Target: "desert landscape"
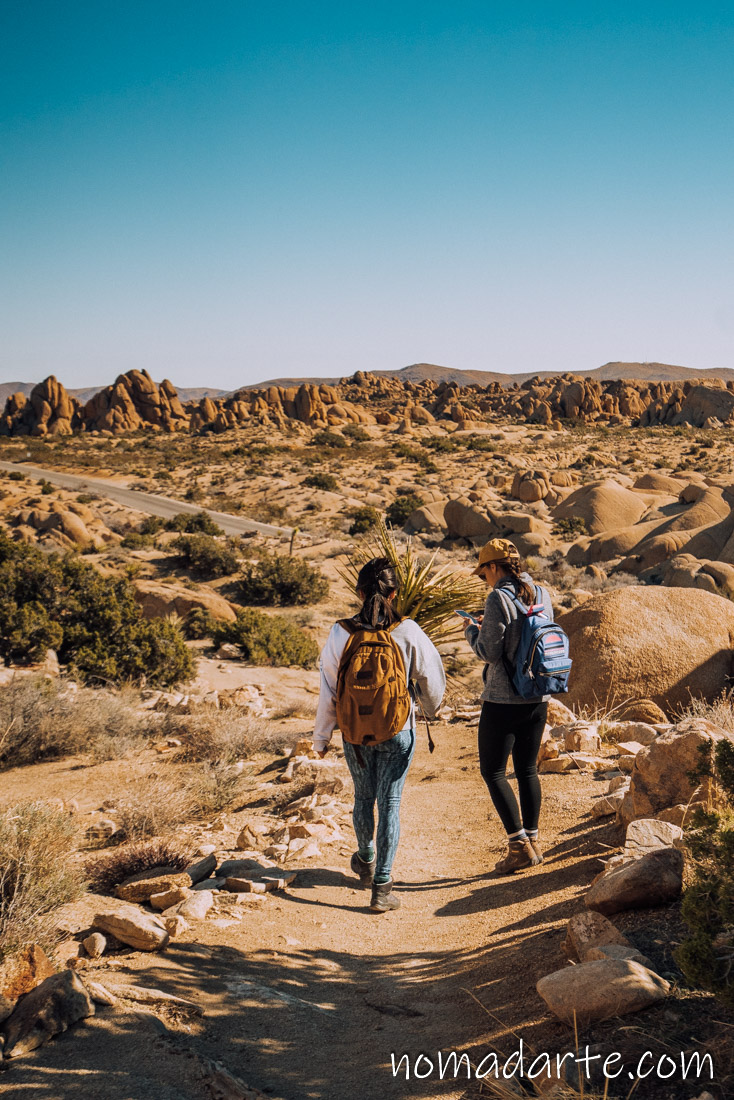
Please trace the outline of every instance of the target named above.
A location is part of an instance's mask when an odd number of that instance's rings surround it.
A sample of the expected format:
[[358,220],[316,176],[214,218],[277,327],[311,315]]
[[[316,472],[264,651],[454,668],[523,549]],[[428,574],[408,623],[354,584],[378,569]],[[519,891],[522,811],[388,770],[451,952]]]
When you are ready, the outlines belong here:
[[[385,1097],[643,1096],[652,1100],[725,1100],[734,1080],[730,847],[734,582],[734,379],[658,364],[617,364],[582,375],[470,376],[425,364],[328,381],[292,379],[181,400],[173,385],[134,369],[80,400],[55,378],[6,394],[0,425],[0,844],[4,849],[0,893],[1,1095],[122,1100]],[[446,610],[440,648],[450,683],[428,747],[423,729],[406,789],[396,881],[404,903],[400,912],[375,917],[352,875],[351,782],[338,741],[322,761],[309,745],[319,686],[318,655],[334,620],[355,610],[354,563],[378,548],[440,590]],[[513,540],[536,581],[548,587],[574,661],[569,693],[552,701],[541,751],[544,863],[529,873],[502,878],[491,870],[505,842],[478,771],[476,744],[482,671],[450,613],[460,597],[482,607],[484,589],[470,580],[479,546],[494,536]],[[555,1054],[589,1049],[588,1077],[574,1057],[554,1076]],[[594,1057],[619,1053],[620,1077],[604,1078]],[[501,1073],[522,1039],[522,1071]],[[440,1064],[453,1050],[459,1067],[442,1074]]]

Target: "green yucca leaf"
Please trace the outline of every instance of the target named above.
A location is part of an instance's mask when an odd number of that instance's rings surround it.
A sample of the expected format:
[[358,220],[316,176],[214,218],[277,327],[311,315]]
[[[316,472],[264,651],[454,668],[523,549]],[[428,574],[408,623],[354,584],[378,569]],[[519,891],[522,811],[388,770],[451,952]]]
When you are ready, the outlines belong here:
[[354,590],[360,569],[372,557],[386,557],[395,570],[398,581],[398,593],[394,604],[399,616],[413,618],[436,645],[456,641],[463,636],[462,624],[454,612],[459,609],[471,609],[483,605],[486,597],[486,587],[478,578],[462,573],[450,566],[434,568],[435,552],[428,561],[419,562],[411,540],[402,551],[396,543],[392,531],[381,521],[373,529],[357,542],[351,556],[339,572],[342,579]]

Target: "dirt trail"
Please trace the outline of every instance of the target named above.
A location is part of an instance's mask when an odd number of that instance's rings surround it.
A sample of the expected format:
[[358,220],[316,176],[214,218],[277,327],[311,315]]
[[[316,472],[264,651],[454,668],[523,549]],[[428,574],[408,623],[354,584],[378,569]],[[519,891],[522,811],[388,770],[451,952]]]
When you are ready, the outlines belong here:
[[[474,728],[452,724],[436,731],[437,752],[431,757],[422,736],[403,799],[403,832],[395,872],[403,904],[401,911],[378,916],[368,910],[369,893],[357,890],[348,871],[351,836],[341,850],[331,847],[324,867],[301,871],[291,891],[242,906],[243,918],[230,924],[208,920],[193,927],[195,943],[176,943],[162,957],[137,954],[99,964],[97,979],[150,985],[200,1002],[205,1016],[167,1020],[171,1038],[155,1037],[155,1021],[105,1009],[93,1020],[12,1066],[0,1085],[0,1095],[66,1100],[82,1095],[99,1100],[181,1100],[212,1096],[192,1053],[221,1062],[251,1086],[287,1100],[440,1096],[449,1100],[476,1093],[466,1080],[413,1079],[412,1067],[420,1052],[435,1060],[437,1051],[466,1050],[475,1064],[496,1045],[507,1054],[518,1046],[511,1030],[520,1031],[527,1042],[542,1036],[542,1049],[567,1050],[571,1041],[568,1029],[551,1022],[534,988],[536,979],[562,964],[562,929],[598,865],[610,828],[593,825],[586,814],[601,785],[590,776],[544,776],[543,837],[548,855],[542,867],[523,875],[499,878],[490,870],[503,849],[502,834],[477,769]],[[410,1055],[411,1081],[391,1075],[391,1053]]]

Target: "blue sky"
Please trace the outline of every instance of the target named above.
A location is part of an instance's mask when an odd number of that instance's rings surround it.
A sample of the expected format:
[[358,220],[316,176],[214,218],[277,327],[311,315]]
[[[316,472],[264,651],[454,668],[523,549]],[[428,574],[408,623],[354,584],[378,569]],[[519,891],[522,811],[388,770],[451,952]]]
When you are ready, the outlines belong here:
[[68,386],[103,384],[133,366],[182,386],[218,385],[225,389],[278,376],[336,376],[427,361],[464,369],[585,371],[611,360],[660,361],[699,367],[734,366],[733,206],[734,152],[734,8],[713,4],[593,4],[461,2],[372,3],[127,0],[25,0],[0,11],[0,380],[38,380],[53,372]]

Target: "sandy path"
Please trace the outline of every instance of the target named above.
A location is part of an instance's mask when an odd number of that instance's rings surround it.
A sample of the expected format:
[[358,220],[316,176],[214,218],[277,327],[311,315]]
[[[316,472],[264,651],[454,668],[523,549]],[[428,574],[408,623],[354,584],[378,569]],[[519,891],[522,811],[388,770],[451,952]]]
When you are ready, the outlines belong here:
[[[533,987],[537,978],[562,964],[562,929],[594,871],[609,829],[581,821],[602,784],[587,776],[544,776],[544,835],[549,852],[544,866],[523,875],[499,878],[490,869],[503,849],[502,835],[478,773],[473,728],[454,725],[438,730],[436,754],[430,756],[422,736],[404,795],[403,833],[395,871],[403,903],[401,911],[378,916],[368,912],[369,893],[357,890],[347,871],[351,837],[340,852],[332,846],[322,868],[301,871],[291,891],[243,907],[242,920],[229,925],[208,920],[195,926],[196,944],[175,944],[164,956],[130,955],[114,968],[114,980],[155,986],[200,1002],[204,1020],[168,1020],[172,1040],[153,1039],[147,1022],[139,1053],[131,1059],[128,1049],[141,1023],[108,1012],[12,1067],[12,1076],[1,1083],[0,1094],[73,1098],[87,1074],[94,1071],[94,1100],[156,1100],[160,1097],[209,1097],[210,1091],[192,1070],[182,1085],[181,1059],[194,1051],[221,1062],[250,1085],[287,1100],[439,1096],[452,1100],[466,1095],[470,1082],[434,1075],[415,1081],[411,1067],[421,1052],[435,1061],[437,1051],[467,1051],[474,1065],[497,1044],[507,1054],[518,1045],[509,1028],[530,1039],[542,1033],[543,1049],[569,1050],[568,1030],[550,1021]],[[410,1055],[411,1081],[391,1075],[392,1053]],[[117,1067],[114,1073],[99,1072],[105,1060]],[[104,960],[97,976],[105,981]]]

